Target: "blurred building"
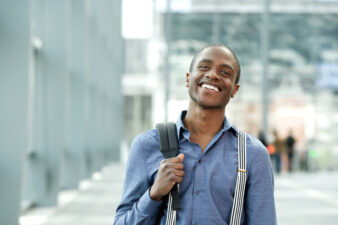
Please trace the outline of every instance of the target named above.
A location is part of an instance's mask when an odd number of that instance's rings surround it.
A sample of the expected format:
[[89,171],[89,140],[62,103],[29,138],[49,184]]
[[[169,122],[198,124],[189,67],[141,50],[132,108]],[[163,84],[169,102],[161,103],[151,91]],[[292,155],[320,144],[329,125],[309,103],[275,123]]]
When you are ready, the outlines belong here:
[[[297,140],[297,151],[310,157],[312,169],[337,169],[338,163],[336,159],[338,154],[337,132],[333,131],[337,124],[337,92],[338,39],[338,1],[312,0],[285,1],[277,0],[266,1],[250,0],[232,1],[210,0],[148,0],[152,3],[154,31],[150,38],[134,39],[126,39],[126,73],[123,91],[141,112],[151,112],[151,117],[144,117],[145,113],[137,113],[133,116],[129,114],[128,121],[136,127],[128,130],[129,141],[137,134],[154,126],[157,122],[166,120],[175,121],[179,111],[187,107],[187,91],[184,85],[186,73],[193,55],[203,46],[213,43],[220,43],[228,45],[237,53],[242,67],[241,88],[228,110],[228,118],[236,125],[254,135],[264,128],[264,119],[268,120],[266,134],[277,128],[285,138],[289,130],[293,130]],[[268,69],[263,82],[264,65],[263,57],[268,58]],[[264,24],[264,14],[268,14],[268,25]],[[264,55],[264,45],[268,46],[267,56]],[[268,39],[264,38],[264,33],[268,33]],[[137,93],[143,93],[141,98]],[[162,111],[167,107],[168,112]],[[136,133],[129,133],[133,129]]]
[[80,180],[90,176],[108,162],[120,160],[120,143],[123,127],[123,101],[121,89],[121,79],[124,68],[124,44],[121,33],[121,1],[65,0],[56,1],[52,0],[8,1],[1,1],[0,18],[0,109],[0,172],[1,176],[0,195],[0,212],[1,224],[12,225],[18,224],[19,211],[34,206],[57,206],[58,193],[65,189],[77,189]]

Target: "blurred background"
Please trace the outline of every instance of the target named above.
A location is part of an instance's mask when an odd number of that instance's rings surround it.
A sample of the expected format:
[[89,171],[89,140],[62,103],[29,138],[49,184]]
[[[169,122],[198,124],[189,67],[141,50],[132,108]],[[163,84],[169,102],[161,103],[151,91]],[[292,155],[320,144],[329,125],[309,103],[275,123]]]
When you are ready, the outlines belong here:
[[175,121],[180,111],[188,107],[188,95],[185,86],[185,75],[195,53],[207,44],[218,43],[229,45],[236,53],[242,66],[241,87],[236,97],[227,108],[227,117],[236,126],[259,138],[268,148],[275,173],[276,203],[279,224],[337,224],[338,210],[338,70],[338,0],[121,0],[2,0],[0,10],[0,219],[1,225],[112,224],[114,214],[121,195],[125,164],[132,139],[142,132],[155,127],[156,123],[166,121]]

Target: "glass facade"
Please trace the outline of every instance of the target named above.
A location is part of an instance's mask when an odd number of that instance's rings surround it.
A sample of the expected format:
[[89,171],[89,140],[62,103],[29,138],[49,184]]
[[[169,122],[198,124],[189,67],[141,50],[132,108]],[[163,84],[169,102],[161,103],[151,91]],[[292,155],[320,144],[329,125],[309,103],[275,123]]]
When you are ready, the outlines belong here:
[[[332,132],[333,127],[338,126],[335,116],[332,123],[323,123],[321,117],[330,117],[338,108],[332,102],[336,102],[338,90],[337,80],[338,74],[338,10],[338,2],[332,1],[232,1],[184,1],[185,5],[173,0],[165,3],[171,6],[170,11],[163,7],[158,12],[162,22],[160,29],[162,33],[161,40],[169,45],[168,58],[163,64],[169,63],[169,79],[168,92],[169,110],[177,112],[177,108],[187,103],[188,96],[184,85],[186,72],[188,72],[190,62],[194,54],[206,44],[219,43],[230,46],[236,53],[242,66],[241,86],[240,90],[228,111],[228,116],[240,127],[255,135],[264,128],[263,124],[264,116],[267,120],[267,133],[269,139],[273,130],[278,130],[285,137],[291,129],[296,134],[298,144],[299,155],[314,151],[324,158],[331,158],[327,155],[337,155],[337,135]],[[338,164],[334,159],[321,164],[321,168],[337,168]],[[266,56],[268,60],[268,67],[266,77],[263,82],[264,65],[263,60]],[[267,10],[268,14],[267,26],[264,28],[264,4],[268,4]],[[264,44],[268,45],[268,54],[264,56]],[[322,102],[331,102],[326,107],[322,108]],[[169,112],[169,119],[175,119],[174,114]],[[268,33],[268,40],[264,39],[264,32]],[[318,168],[318,164],[312,163],[313,169]],[[263,114],[265,103],[268,110]],[[323,142],[327,143],[324,148],[315,146],[323,146]]]

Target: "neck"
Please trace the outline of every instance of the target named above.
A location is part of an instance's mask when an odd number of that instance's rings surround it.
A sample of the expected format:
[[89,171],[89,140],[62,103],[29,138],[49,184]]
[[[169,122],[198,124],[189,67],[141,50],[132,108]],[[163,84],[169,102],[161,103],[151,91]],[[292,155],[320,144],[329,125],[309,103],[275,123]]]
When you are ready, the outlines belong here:
[[214,135],[216,134],[222,129],[223,125],[225,112],[225,108],[203,108],[195,104],[191,101],[189,104],[188,110],[186,116],[183,121],[185,126],[190,132],[190,133],[198,135]]

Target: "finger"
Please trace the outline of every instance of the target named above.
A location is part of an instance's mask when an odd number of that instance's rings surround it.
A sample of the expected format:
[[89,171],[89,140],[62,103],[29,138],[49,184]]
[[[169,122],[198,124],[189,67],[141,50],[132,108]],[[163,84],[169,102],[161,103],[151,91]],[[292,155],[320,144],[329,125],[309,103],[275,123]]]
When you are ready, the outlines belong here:
[[173,172],[176,176],[183,177],[185,173],[184,172],[183,170],[174,170]]
[[183,177],[178,177],[177,182],[177,183],[181,183],[183,181]]
[[174,182],[172,183],[181,183],[183,181],[183,177],[177,176],[174,178]]
[[180,153],[182,154],[180,154],[177,156],[169,159],[169,162],[175,163],[179,163],[183,162],[184,156],[184,154]]
[[177,179],[175,178],[177,177],[183,177],[185,175],[184,171],[180,170],[170,169],[172,170],[168,171],[167,175],[166,175],[169,180]]
[[183,178],[183,176],[176,176],[175,174],[171,174],[168,178],[170,179],[168,180],[171,184],[178,183],[182,182]]
[[184,159],[184,155],[185,154],[181,153],[176,157],[179,157],[181,160],[182,163]]
[[175,169],[182,170],[184,169],[184,165],[181,163],[177,163],[165,162],[160,166],[164,169],[169,169],[173,168]]

